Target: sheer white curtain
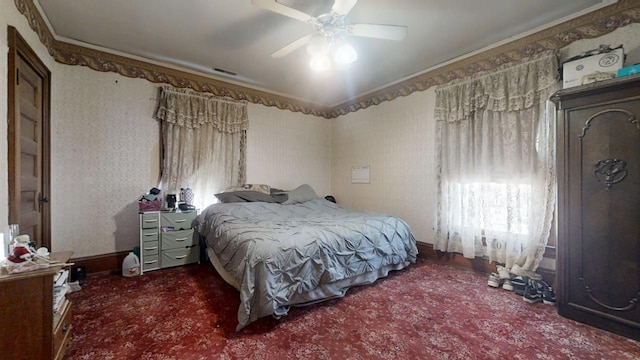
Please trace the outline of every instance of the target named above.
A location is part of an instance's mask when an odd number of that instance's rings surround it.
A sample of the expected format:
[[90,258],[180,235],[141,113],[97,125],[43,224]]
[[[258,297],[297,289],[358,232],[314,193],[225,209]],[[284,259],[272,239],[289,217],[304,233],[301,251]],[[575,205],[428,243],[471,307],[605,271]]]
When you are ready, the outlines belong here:
[[542,258],[550,231],[555,200],[554,139],[552,111],[547,111],[548,97],[558,89],[557,72],[557,58],[555,52],[546,52],[523,60],[515,65],[509,64],[492,71],[456,81],[436,89],[437,202],[435,250],[462,253],[466,258],[483,257],[504,264],[510,269],[515,263],[527,270],[535,270]]
[[245,159],[246,149],[246,131],[248,127],[247,102],[230,100],[186,89],[179,89],[165,86],[161,88],[160,98],[156,111],[156,117],[162,121],[163,159],[162,163],[161,188],[164,194],[179,193],[180,188],[192,188],[194,195],[194,205],[201,209],[216,201],[214,194],[227,187],[243,184],[246,179]]

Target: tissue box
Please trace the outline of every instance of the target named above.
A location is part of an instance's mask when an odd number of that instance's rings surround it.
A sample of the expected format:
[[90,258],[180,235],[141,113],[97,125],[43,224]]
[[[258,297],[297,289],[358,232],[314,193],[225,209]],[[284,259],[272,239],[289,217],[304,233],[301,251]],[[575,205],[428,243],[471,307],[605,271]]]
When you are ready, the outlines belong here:
[[568,88],[581,85],[587,82],[583,82],[584,76],[592,75],[599,72],[604,73],[610,73],[612,78],[616,76],[618,69],[622,68],[624,60],[624,51],[621,47],[610,52],[605,52],[564,63],[563,66],[563,88]]
[[630,75],[640,74],[640,64],[634,64],[636,65],[628,66],[617,70],[617,77],[629,76]]

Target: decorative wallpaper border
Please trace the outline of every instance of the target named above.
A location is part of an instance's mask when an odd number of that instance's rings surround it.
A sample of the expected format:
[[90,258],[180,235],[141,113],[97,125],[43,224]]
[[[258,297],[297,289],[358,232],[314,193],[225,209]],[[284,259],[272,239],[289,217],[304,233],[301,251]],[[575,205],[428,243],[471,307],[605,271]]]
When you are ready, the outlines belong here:
[[331,113],[331,117],[336,117],[342,115],[395,99],[400,96],[406,96],[416,91],[423,91],[433,86],[444,84],[450,81],[468,76],[476,72],[490,70],[506,63],[512,62],[548,50],[558,50],[578,40],[599,37],[634,22],[640,22],[640,2],[636,0],[619,0],[619,2],[606,7],[517,40],[409,79],[336,106]]
[[14,0],[16,7],[27,19],[31,28],[36,32],[50,54],[58,62],[70,65],[83,65],[100,72],[115,72],[127,77],[142,78],[154,83],[164,83],[180,88],[188,88],[217,95],[292,111],[324,117],[330,119],[366,108],[403,96],[470,75],[476,72],[490,70],[504,64],[548,50],[560,49],[578,40],[599,37],[631,23],[640,22],[640,3],[636,0],[623,0],[606,7],[509,43],[417,76],[346,102],[333,108],[320,106],[316,104],[245,87],[171,68],[129,58],[56,40],[32,0]]

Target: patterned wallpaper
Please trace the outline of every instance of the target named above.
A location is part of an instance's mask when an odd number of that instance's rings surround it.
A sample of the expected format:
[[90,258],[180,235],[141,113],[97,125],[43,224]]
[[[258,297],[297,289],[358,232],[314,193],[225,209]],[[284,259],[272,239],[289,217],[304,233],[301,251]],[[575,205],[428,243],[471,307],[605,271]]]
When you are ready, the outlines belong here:
[[138,241],[137,199],[151,187],[156,186],[159,172],[159,123],[152,118],[158,87],[146,81],[127,78],[111,73],[99,73],[87,68],[56,64],[52,93],[52,246],[58,249],[73,249],[75,257],[131,250]]
[[[387,213],[401,217],[409,223],[418,241],[427,241],[434,238],[432,226],[434,213],[433,201],[435,197],[434,156],[434,136],[435,124],[433,117],[435,94],[434,88],[382,104],[342,116],[334,120],[332,148],[333,155],[332,188],[338,202],[345,207]],[[370,166],[370,184],[351,184],[351,170],[352,166]]]
[[[127,78],[113,73],[100,73],[84,67],[75,67],[56,64],[53,93],[52,150],[52,170],[53,174],[52,209],[53,247],[60,249],[74,249],[75,256],[88,256],[132,249],[138,242],[137,198],[151,187],[156,186],[159,175],[159,124],[152,117],[157,95],[157,85],[144,80]],[[247,159],[248,181],[286,188],[293,188],[303,183],[310,183],[320,194],[329,193],[331,168],[330,149],[331,123],[327,119],[250,104]]]
[[264,183],[274,187],[285,189],[292,189],[304,183],[311,185],[320,197],[331,193],[331,121],[323,118],[280,110],[255,104],[248,104],[250,126],[247,135],[247,183]]
[[[137,199],[151,187],[156,186],[159,175],[159,124],[152,118],[159,87],[145,80],[128,78],[112,73],[99,73],[87,68],[56,64],[53,93],[52,150],[53,187],[52,202],[53,247],[60,249],[74,249],[75,256],[87,256],[129,250],[138,244]],[[320,194],[329,193],[331,168],[330,149],[331,122],[322,118],[250,104],[247,159],[248,181],[286,188],[293,188],[303,183],[310,183]]]

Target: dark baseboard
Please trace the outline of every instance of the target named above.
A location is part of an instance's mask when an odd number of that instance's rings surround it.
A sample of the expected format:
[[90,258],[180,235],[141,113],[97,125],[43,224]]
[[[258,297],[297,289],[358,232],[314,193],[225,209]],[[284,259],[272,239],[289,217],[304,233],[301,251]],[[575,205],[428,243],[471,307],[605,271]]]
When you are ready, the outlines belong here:
[[[483,258],[468,259],[457,253],[450,253],[434,250],[432,244],[417,242],[418,257],[436,262],[465,268],[489,274],[496,271],[496,263],[490,263],[487,259]],[[121,270],[121,265],[129,251],[120,252],[72,259],[74,266],[85,266],[88,274],[109,272],[118,274]],[[544,269],[539,269],[535,271],[542,275],[544,279],[550,286],[554,286],[556,273],[552,270]]]
[[74,263],[74,267],[79,266],[85,266],[87,274],[110,272],[111,273],[117,273],[121,271],[121,266],[124,258],[128,255],[129,251],[120,252],[79,258],[73,258],[70,260]]
[[434,250],[432,244],[421,243],[417,243],[419,253],[421,257],[438,262],[470,269],[485,273],[497,272],[495,263],[490,263],[487,259],[481,258],[468,259],[462,256],[462,254],[456,253],[450,253]]
[[[450,253],[434,250],[432,244],[417,242],[418,251],[419,253],[418,257],[439,263],[451,265],[489,274],[493,272],[497,272],[496,265],[499,264],[489,262],[488,259],[482,258],[467,259],[458,253]],[[538,268],[536,272],[543,276],[544,281],[553,287],[555,283],[556,272],[552,270]]]

